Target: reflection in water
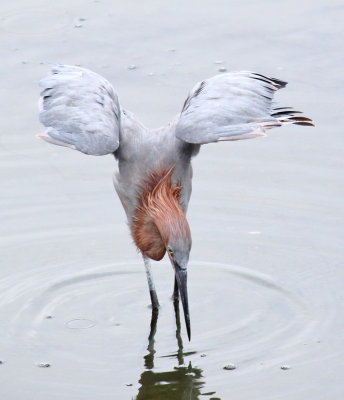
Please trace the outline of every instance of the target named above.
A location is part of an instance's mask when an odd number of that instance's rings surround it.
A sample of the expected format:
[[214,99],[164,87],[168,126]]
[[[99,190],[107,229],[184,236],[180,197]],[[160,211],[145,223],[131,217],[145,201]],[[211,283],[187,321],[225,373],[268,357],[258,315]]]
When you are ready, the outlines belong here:
[[183,366],[184,362],[184,356],[193,353],[184,353],[182,339],[180,333],[181,327],[180,322],[179,305],[179,301],[174,301],[175,314],[176,320],[176,335],[178,346],[177,352],[168,356],[177,358],[179,366],[174,367],[172,371],[162,372],[153,372],[155,351],[154,347],[155,339],[154,339],[157,327],[158,315],[157,311],[152,310],[151,327],[149,337],[149,341],[147,349],[148,353],[144,358],[144,365],[146,370],[142,373],[139,382],[141,385],[135,400],[200,400],[201,390],[205,383],[202,379],[202,369],[192,367],[191,361],[188,366]]
[[149,370],[154,368],[154,357],[155,351],[154,347],[155,339],[155,335],[157,327],[158,314],[158,310],[152,309],[152,313],[151,322],[150,332],[148,340],[149,341],[147,349],[148,350],[148,354],[144,357],[144,364],[145,368]]
[[150,370],[143,372],[139,381],[141,385],[136,400],[199,400],[200,390],[204,383],[205,382],[200,381],[201,376],[201,370],[197,368],[193,368],[190,363],[188,367],[175,367],[173,371],[163,372],[157,373]]

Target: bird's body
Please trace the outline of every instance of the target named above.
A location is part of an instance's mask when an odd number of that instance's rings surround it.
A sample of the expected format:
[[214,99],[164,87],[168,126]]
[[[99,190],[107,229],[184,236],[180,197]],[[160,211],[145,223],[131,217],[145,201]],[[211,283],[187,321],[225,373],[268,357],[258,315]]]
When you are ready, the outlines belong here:
[[179,115],[165,127],[151,130],[145,127],[129,112],[120,107],[117,95],[110,83],[98,74],[83,68],[59,65],[52,69],[53,74],[41,81],[40,121],[47,127],[46,132],[38,136],[48,142],[78,150],[86,154],[97,155],[113,154],[118,161],[118,170],[114,178],[115,188],[125,210],[133,239],[144,258],[153,308],[159,307],[148,259],[161,260],[167,251],[175,272],[175,298],[180,294],[183,306],[187,330],[190,339],[190,322],[187,291],[187,267],[191,245],[191,235],[186,213],[191,193],[192,170],[191,160],[199,151],[202,144],[213,142],[239,140],[265,136],[265,130],[286,124],[313,125],[312,121],[289,107],[273,107],[272,99],[275,91],[286,86],[285,82],[247,71],[222,74],[198,83],[189,94]]
[[192,174],[191,157],[199,150],[199,145],[195,145],[183,142],[175,136],[176,121],[171,122],[168,126],[156,129],[148,129],[138,122],[131,113],[123,110],[121,118],[123,133],[121,139],[121,145],[115,153],[115,156],[118,160],[118,172],[114,176],[114,182],[115,188],[125,210],[127,215],[129,225],[131,226],[139,200],[144,188],[145,184],[149,183],[152,174],[160,174],[173,168],[172,180],[175,185],[180,185],[182,189],[180,199],[182,209],[186,212],[191,193],[191,184]]

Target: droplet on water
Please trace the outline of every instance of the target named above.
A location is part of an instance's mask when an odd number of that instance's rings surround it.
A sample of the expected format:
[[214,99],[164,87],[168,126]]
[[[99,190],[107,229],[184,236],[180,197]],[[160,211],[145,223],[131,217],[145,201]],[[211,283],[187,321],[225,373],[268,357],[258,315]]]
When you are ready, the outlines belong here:
[[232,370],[236,369],[236,366],[233,364],[228,364],[224,366],[223,369],[226,370]]
[[47,368],[51,366],[50,363],[41,362],[37,364],[38,367],[43,368]]
[[74,21],[74,28],[79,28],[83,27],[83,26],[82,22],[86,20],[83,18],[76,18]]
[[131,65],[129,65],[128,68],[129,70],[133,70],[137,69],[137,66],[133,64]]

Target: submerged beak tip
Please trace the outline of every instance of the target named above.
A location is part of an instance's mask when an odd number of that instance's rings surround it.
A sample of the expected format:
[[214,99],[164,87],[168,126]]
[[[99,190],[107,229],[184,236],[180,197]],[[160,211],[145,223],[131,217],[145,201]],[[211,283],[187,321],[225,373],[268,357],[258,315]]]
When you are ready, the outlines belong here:
[[191,332],[190,327],[188,330],[187,328],[187,332],[189,343],[191,340]]

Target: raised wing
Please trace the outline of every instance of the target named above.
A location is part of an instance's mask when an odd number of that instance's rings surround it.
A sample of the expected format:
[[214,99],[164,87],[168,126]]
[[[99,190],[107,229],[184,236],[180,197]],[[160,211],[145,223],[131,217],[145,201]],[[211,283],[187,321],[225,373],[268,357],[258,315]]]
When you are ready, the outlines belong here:
[[178,122],[176,126],[176,136],[180,139],[189,143],[202,144],[219,141],[248,139],[266,135],[264,130],[286,124],[294,124],[314,126],[312,120],[301,115],[301,113],[288,107],[272,108],[272,100],[275,91],[286,86],[286,82],[251,72],[242,71],[222,74],[215,76],[196,85],[185,102]]
[[117,96],[111,84],[101,76],[89,70],[79,67],[64,65],[57,65],[52,70],[52,74],[40,81],[40,85],[43,89],[39,105],[40,112],[39,117],[41,123],[47,127],[46,131],[37,137],[51,143],[67,147],[92,155],[103,155],[112,153],[119,147],[120,109]]

